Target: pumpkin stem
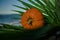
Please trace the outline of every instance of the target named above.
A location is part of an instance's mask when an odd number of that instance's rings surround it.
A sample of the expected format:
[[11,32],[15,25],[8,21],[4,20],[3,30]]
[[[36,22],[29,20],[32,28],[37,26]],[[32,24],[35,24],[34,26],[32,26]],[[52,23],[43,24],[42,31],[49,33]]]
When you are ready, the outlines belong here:
[[33,19],[31,18],[28,19],[28,24],[32,25],[33,21]]

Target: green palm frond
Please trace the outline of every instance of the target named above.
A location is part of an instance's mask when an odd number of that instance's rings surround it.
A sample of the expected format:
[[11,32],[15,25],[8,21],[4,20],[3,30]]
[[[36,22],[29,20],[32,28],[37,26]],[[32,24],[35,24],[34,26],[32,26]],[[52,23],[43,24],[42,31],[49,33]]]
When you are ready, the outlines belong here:
[[21,15],[19,16],[22,16],[24,12],[17,10],[13,10],[11,11],[17,12]]
[[[55,0],[51,1],[53,0],[28,0],[29,3],[25,2],[22,0],[17,0],[22,3],[26,8],[20,6],[20,7],[16,5],[13,6],[26,10],[27,10],[31,8],[36,8],[40,10],[44,16],[47,23],[52,24],[53,25],[58,24],[58,18],[57,20],[58,15],[56,15],[55,11],[54,13],[55,7]],[[23,13],[22,11],[19,12],[23,15]],[[18,12],[17,9],[16,12]],[[32,4],[29,4],[30,3]],[[22,12],[22,13],[21,13],[21,12]]]
[[[54,24],[55,21],[58,21],[57,18],[56,14],[54,13],[55,5],[55,0],[51,1],[53,0],[28,0],[31,4],[25,2],[21,0],[17,0],[22,3],[26,8],[22,7],[23,8],[19,7],[19,8],[26,10],[25,9],[27,10],[31,8],[36,8],[40,10],[45,17],[48,23],[53,24]],[[14,6],[18,7],[17,5]],[[48,15],[48,16],[47,17],[47,15]]]
[[19,0],[18,1],[20,2],[28,8],[30,8],[34,7],[34,6],[23,1]]
[[[29,3],[25,2],[22,0],[17,0],[20,2],[27,8],[25,9],[23,6],[22,8],[17,6],[17,5],[14,6],[25,10],[27,10],[31,8],[36,8],[40,10],[44,16],[47,23],[50,24],[54,25],[58,25],[58,14],[57,16],[54,10],[55,10],[55,0],[51,1],[53,0],[28,0]],[[31,3],[31,4],[30,5],[30,3]]]
[[24,10],[28,10],[29,9],[16,5],[12,5],[18,8],[20,8]]

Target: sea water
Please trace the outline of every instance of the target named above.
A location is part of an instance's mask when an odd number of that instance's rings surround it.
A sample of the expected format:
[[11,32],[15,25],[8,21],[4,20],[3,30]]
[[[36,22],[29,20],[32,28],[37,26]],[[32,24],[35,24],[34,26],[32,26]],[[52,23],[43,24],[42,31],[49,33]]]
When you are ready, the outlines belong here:
[[20,21],[21,16],[18,14],[8,14],[6,15],[0,15],[0,24],[5,24],[16,25],[22,25],[20,23],[21,19]]

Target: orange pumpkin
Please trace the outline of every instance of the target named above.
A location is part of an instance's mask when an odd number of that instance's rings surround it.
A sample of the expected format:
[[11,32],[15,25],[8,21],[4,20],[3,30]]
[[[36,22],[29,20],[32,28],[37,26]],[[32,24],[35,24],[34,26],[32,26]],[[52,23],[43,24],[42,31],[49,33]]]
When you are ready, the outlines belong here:
[[28,30],[32,30],[40,28],[44,25],[44,18],[42,14],[39,10],[35,8],[32,8],[28,10],[23,14],[21,21],[22,24],[24,28]]

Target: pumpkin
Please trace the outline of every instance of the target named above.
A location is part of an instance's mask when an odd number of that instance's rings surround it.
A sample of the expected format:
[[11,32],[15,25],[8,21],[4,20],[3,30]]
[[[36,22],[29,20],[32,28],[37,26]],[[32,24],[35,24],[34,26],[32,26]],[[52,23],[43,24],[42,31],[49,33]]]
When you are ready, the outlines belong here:
[[37,9],[36,8],[32,8],[28,10],[22,15],[21,23],[24,28],[28,30],[32,30],[37,29],[43,27],[44,23],[44,17],[41,12]]

